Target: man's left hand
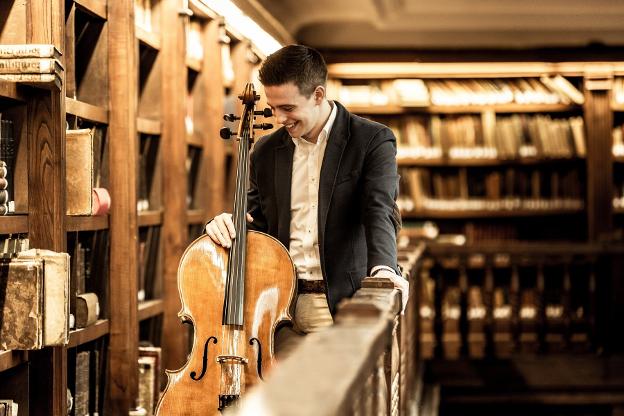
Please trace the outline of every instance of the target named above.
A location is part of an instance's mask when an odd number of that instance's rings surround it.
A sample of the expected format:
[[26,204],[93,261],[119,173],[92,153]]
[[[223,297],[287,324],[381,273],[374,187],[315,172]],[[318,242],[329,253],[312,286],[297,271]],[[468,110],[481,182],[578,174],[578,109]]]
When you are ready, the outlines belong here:
[[381,277],[390,279],[393,283],[395,288],[399,289],[401,291],[402,305],[401,314],[404,314],[407,304],[409,296],[409,283],[406,279],[399,275],[389,270],[385,269],[381,269],[375,273],[375,277]]

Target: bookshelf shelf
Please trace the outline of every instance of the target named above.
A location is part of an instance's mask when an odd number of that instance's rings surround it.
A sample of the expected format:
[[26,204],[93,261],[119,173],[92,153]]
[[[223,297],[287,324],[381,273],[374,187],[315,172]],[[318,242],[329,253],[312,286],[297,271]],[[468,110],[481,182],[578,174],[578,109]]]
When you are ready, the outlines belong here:
[[613,213],[619,215],[624,214],[624,207],[613,208]]
[[614,156],[613,158],[614,162],[619,163],[624,163],[624,156]]
[[426,209],[414,211],[407,211],[402,213],[402,217],[409,220],[426,218],[437,219],[464,219],[487,218],[502,218],[525,217],[557,216],[560,215],[574,215],[583,213],[585,211],[581,208],[575,209],[564,209],[559,208],[555,209],[521,209],[499,210],[438,210]]
[[13,234],[28,233],[28,215],[10,215],[8,216],[0,216],[0,234]]
[[66,216],[66,228],[68,232],[81,231],[91,231],[108,229],[109,225],[109,219],[108,215],[101,215],[97,216]]
[[162,131],[162,123],[160,120],[148,119],[150,118],[137,117],[137,132],[150,135],[161,135]]
[[25,93],[24,88],[17,83],[6,81],[0,81],[0,97],[7,98],[22,102],[25,102],[27,98],[27,94]]
[[201,72],[202,68],[202,62],[201,60],[189,57],[185,57],[187,58],[185,59],[187,68],[193,71],[198,73]]
[[200,148],[204,146],[203,142],[202,137],[197,134],[187,134],[186,139],[186,143],[191,146],[200,147]]
[[70,332],[70,339],[69,343],[66,347],[71,348],[76,347],[86,343],[97,339],[109,333],[109,321],[106,319],[101,319],[96,322],[88,327],[75,330]]
[[189,224],[202,224],[207,221],[206,220],[205,215],[206,215],[203,209],[192,209],[187,211],[187,220]]
[[156,51],[160,51],[161,47],[161,36],[156,33],[148,31],[139,26],[135,26],[136,37],[138,41],[150,48]]
[[107,18],[107,7],[106,0],[74,0],[74,2],[84,10],[92,15],[101,19],[106,20]]
[[413,107],[396,105],[380,106],[347,106],[350,111],[356,114],[379,115],[386,115],[416,113],[437,114],[476,114],[491,110],[497,113],[549,113],[578,111],[582,108],[576,105],[554,104],[538,104],[534,105],[514,104],[502,104],[504,105],[486,106],[433,106]]
[[10,351],[0,351],[0,372],[8,370],[28,361],[28,351]]
[[428,159],[422,158],[397,157],[397,164],[401,167],[471,167],[503,166],[514,165],[536,165],[549,164],[572,163],[584,161],[586,159],[577,157],[571,158],[531,158],[509,159],[474,158],[468,159],[450,159],[432,158]]
[[163,300],[159,299],[151,300],[140,302],[138,308],[138,320],[141,321],[154,317],[163,313],[164,311],[164,304]]
[[141,227],[154,226],[158,226],[162,224],[163,216],[163,210],[155,210],[153,211],[142,211],[138,213],[138,226]]
[[618,112],[624,112],[624,103],[616,103],[612,104],[612,110]]
[[70,98],[65,98],[66,108],[66,113],[74,115],[83,119],[102,124],[108,124],[109,117],[108,116],[108,110],[102,107],[96,106]]

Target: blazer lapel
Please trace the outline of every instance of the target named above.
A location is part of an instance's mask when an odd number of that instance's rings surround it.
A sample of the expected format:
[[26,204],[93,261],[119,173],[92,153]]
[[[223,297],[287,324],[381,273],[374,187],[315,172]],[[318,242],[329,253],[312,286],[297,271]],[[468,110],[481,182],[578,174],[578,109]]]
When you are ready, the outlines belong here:
[[319,243],[323,245],[324,237],[324,231],[338,171],[344,150],[348,141],[349,135],[349,114],[338,102],[334,101],[334,103],[337,107],[337,113],[336,118],[332,127],[325,152],[321,170],[319,188],[319,202],[318,221]]
[[294,144],[286,133],[284,139],[284,144],[275,148],[275,164],[274,175],[278,224],[278,238],[288,249],[290,238],[291,204],[291,184],[294,149]]

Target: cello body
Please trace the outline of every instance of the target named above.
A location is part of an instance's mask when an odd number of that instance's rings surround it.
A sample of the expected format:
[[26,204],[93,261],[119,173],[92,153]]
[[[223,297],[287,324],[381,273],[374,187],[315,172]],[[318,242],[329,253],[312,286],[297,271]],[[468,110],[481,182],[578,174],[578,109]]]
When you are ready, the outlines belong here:
[[179,370],[167,371],[168,383],[155,412],[158,416],[194,415],[220,415],[219,409],[238,398],[246,388],[259,382],[270,370],[275,361],[273,347],[274,333],[279,325],[292,319],[291,307],[296,288],[296,273],[287,249],[276,239],[264,233],[249,231],[247,235],[247,258],[244,274],[244,325],[227,325],[222,323],[222,318],[227,287],[226,282],[229,250],[216,244],[207,236],[201,236],[188,247],[182,257],[178,272],[178,287],[182,308],[178,316],[194,325],[194,337],[192,351],[186,364]]

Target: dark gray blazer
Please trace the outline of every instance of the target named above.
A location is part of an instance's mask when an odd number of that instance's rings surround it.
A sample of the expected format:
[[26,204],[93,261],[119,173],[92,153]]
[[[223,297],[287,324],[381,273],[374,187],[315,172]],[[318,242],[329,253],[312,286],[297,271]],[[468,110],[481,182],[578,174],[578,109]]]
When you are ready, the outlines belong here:
[[[327,288],[328,304],[333,315],[337,304],[341,299],[352,295],[361,285],[361,280],[377,265],[386,265],[397,269],[396,238],[396,220],[392,213],[398,191],[398,180],[396,160],[396,140],[391,130],[383,125],[351,114],[340,103],[334,102],[337,106],[337,115],[329,137],[321,169],[319,188],[318,227],[320,258],[323,275]],[[291,215],[290,210],[292,165],[295,146],[285,128],[280,129],[258,140],[250,156],[250,187],[248,193],[248,209],[254,220],[249,229],[265,232],[277,238],[289,248]]]

